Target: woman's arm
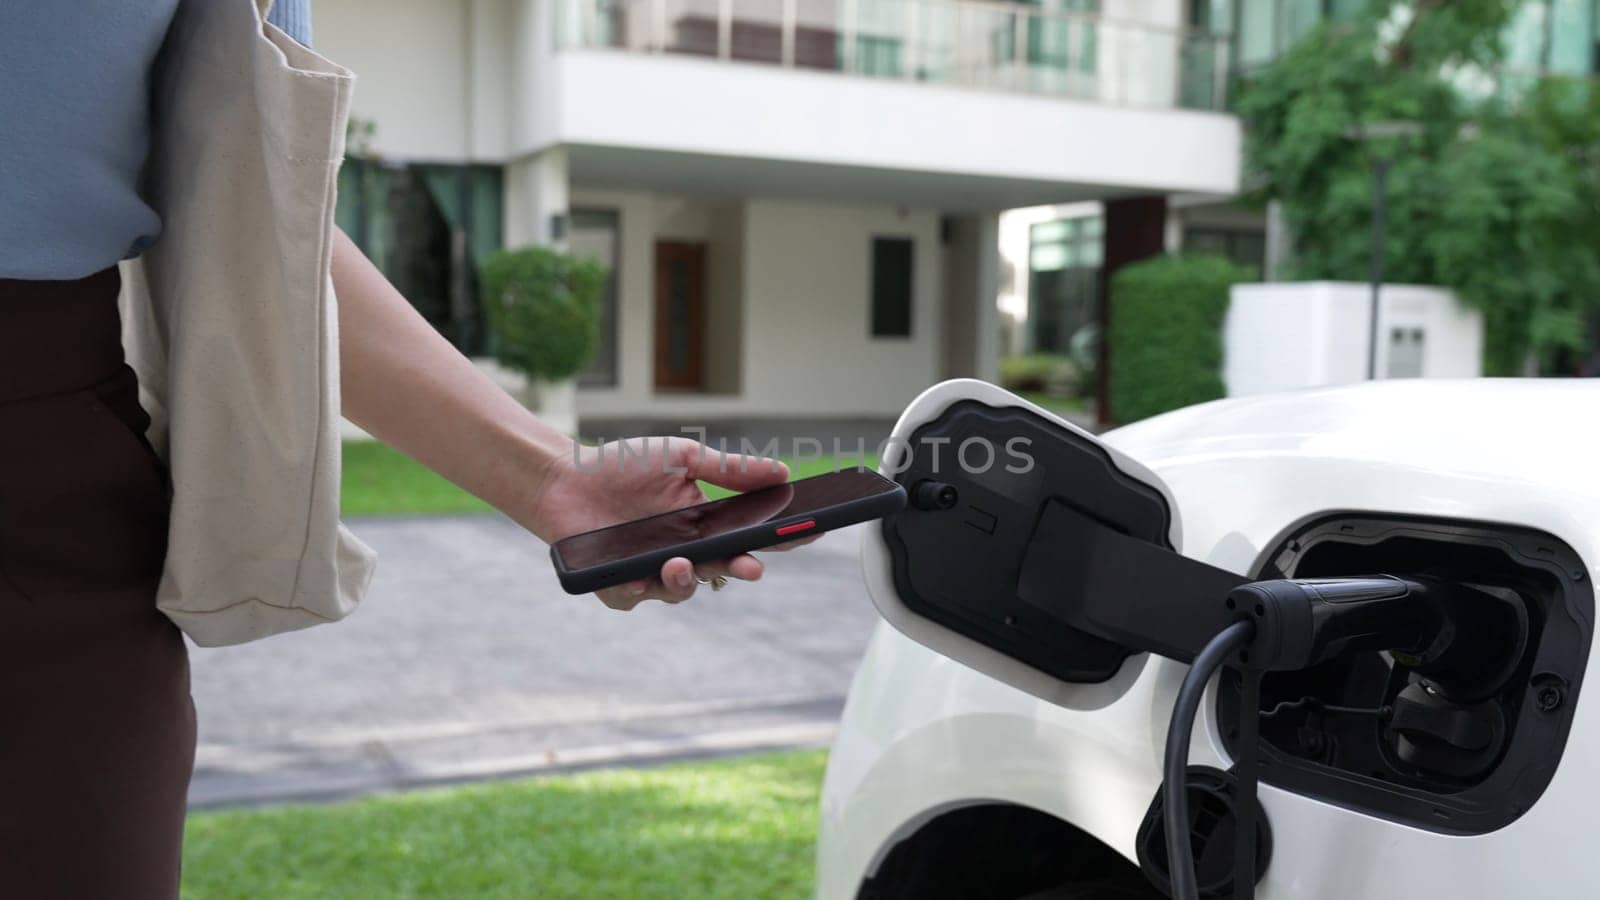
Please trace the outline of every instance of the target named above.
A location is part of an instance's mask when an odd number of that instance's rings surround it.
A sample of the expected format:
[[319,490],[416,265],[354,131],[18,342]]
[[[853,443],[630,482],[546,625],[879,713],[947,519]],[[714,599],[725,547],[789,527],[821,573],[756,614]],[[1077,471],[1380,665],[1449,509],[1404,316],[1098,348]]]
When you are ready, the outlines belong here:
[[[701,502],[697,477],[741,491],[785,481],[788,473],[781,463],[723,455],[685,439],[651,439],[645,459],[631,453],[617,465],[618,445],[584,449],[539,420],[447,342],[407,302],[345,234],[337,232],[332,259],[332,273],[339,306],[343,414],[364,429],[494,506],[548,543],[581,531]],[[650,596],[677,602],[694,593],[694,569],[685,558],[669,561],[658,578],[603,591],[600,598],[615,608],[630,608]],[[761,563],[748,555],[701,568],[701,572],[752,580],[761,576]],[[600,467],[594,460],[602,456],[614,462]]]
[[531,517],[537,496],[555,460],[572,452],[572,440],[545,425],[449,344],[408,303],[342,231],[336,234],[331,267],[339,306],[342,402],[344,414],[354,423],[506,513],[537,534],[542,529]]

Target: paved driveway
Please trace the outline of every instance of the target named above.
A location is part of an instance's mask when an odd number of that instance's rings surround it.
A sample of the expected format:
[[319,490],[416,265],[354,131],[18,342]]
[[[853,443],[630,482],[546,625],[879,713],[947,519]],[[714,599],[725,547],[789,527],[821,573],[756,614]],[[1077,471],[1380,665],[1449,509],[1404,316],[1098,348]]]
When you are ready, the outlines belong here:
[[624,614],[560,591],[543,545],[497,516],[355,521],[353,529],[382,555],[375,584],[363,606],[349,620],[236,648],[192,650],[194,694],[200,717],[200,746],[190,803],[199,806],[328,797],[468,778],[778,746],[815,745],[829,741],[850,679],[877,617],[857,573],[858,529],[833,534],[799,552],[768,555],[768,576],[756,585],[736,584],[716,595],[703,588],[691,602],[674,608],[653,602]]

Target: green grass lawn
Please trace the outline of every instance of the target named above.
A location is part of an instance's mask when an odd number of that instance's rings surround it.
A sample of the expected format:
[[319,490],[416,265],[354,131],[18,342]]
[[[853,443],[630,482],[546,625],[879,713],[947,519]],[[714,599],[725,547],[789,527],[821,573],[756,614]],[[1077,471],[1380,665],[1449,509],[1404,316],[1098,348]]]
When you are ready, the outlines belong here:
[[[350,441],[343,444],[343,479],[341,501],[343,515],[352,516],[418,515],[484,512],[490,509],[487,504],[395,450],[375,441]],[[831,459],[797,461],[787,460],[793,479],[832,471],[834,464]],[[703,485],[711,498],[726,496],[731,492],[709,485]],[[865,464],[874,469],[878,464],[876,456],[871,454]],[[855,459],[845,459],[846,464],[854,464]]]
[[491,510],[487,504],[396,450],[376,441],[346,441],[343,445],[341,512],[349,516],[367,516],[483,512]]
[[183,892],[185,898],[453,898],[690,898],[743,900],[810,896],[819,793],[825,758],[823,751],[801,751],[633,770],[611,770],[413,792],[326,805],[199,813],[189,817],[186,838]]

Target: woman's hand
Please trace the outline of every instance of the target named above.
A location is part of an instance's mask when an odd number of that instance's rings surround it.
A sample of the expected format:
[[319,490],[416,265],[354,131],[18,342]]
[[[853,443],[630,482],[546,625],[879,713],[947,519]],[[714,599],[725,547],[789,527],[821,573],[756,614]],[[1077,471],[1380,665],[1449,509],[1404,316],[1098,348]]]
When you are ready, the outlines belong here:
[[[776,460],[722,453],[686,438],[653,437],[608,443],[599,447],[583,447],[552,461],[527,517],[517,517],[530,523],[536,534],[551,543],[568,536],[705,502],[705,497],[697,483],[701,480],[740,492],[782,484],[789,478],[786,465]],[[696,591],[696,574],[708,578],[722,576],[749,581],[760,579],[764,566],[751,555],[743,554],[727,560],[693,566],[687,558],[675,557],[664,564],[658,576],[602,590],[598,595],[607,606],[625,611],[652,597],[673,603],[688,599]]]

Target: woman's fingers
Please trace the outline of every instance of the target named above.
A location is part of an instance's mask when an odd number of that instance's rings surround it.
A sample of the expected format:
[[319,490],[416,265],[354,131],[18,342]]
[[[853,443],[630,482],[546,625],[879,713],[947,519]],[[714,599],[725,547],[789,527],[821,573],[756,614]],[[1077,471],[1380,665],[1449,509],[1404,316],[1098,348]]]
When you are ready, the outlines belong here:
[[664,564],[659,577],[631,582],[599,591],[598,596],[607,607],[627,612],[648,599],[657,599],[669,603],[679,603],[692,597],[700,586],[699,578],[712,579],[719,577],[747,581],[759,580],[764,571],[763,563],[748,554],[742,554],[727,560],[695,565],[685,558],[677,557]]
[[696,585],[703,585],[718,578],[729,580],[754,581],[759,580],[764,572],[764,565],[754,557],[748,554],[741,554],[729,559],[712,562],[697,564],[692,567]]
[[764,565],[752,555],[742,554],[721,563],[711,564],[705,574],[710,577],[714,574],[722,574],[728,577],[745,581],[754,581],[759,580],[764,572]]
[[743,492],[785,483],[789,476],[788,467],[781,461],[767,458],[725,453],[701,445],[687,463],[690,476],[735,491]]
[[595,594],[609,608],[621,611],[629,611],[649,597],[651,586],[657,582],[653,579],[636,581],[604,589]]
[[671,603],[677,603],[689,599],[694,593],[697,585],[694,568],[688,559],[676,556],[663,565],[659,579],[664,588],[658,599]]
[[699,578],[712,579],[719,577],[733,580],[758,581],[764,573],[764,565],[750,554],[741,554],[730,559],[696,565],[682,557],[673,558],[664,564],[659,577],[634,581],[599,591],[597,595],[607,607],[621,611],[630,611],[646,600],[657,599],[670,603],[679,603],[692,597],[700,585]]

